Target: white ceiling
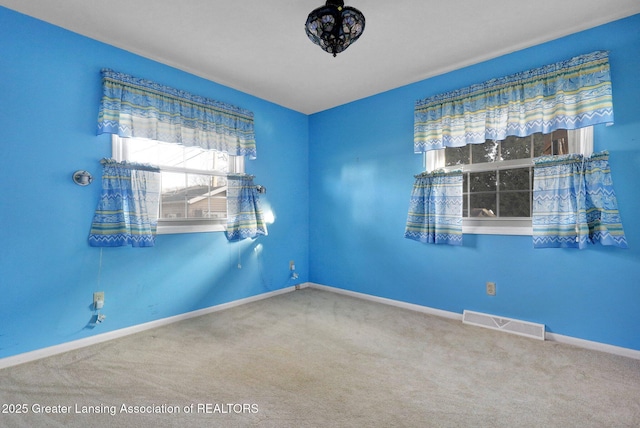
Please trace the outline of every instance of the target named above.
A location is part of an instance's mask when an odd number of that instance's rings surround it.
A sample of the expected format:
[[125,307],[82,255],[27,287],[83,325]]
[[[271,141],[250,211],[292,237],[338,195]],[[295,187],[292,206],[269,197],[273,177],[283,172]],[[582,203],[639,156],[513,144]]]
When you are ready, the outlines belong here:
[[317,112],[592,27],[640,12],[640,0],[395,0],[346,0],[346,5],[359,9],[366,16],[366,29],[359,40],[335,58],[310,42],[303,29],[308,12],[324,4],[324,0],[83,0],[0,0],[1,5],[95,39],[307,114]]

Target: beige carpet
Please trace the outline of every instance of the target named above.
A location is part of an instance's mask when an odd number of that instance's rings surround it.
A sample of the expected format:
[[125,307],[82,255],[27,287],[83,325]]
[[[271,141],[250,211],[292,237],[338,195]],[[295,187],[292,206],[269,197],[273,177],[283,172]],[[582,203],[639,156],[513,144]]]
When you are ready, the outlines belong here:
[[640,427],[640,361],[550,342],[542,342],[462,324],[458,322],[315,289],[305,289],[0,371],[0,427],[205,427]]

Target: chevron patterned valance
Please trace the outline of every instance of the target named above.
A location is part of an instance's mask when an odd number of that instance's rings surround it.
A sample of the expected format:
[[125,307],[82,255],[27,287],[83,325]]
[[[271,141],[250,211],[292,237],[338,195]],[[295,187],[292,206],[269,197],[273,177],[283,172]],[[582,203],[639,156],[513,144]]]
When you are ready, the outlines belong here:
[[442,148],[484,143],[486,139],[501,140],[510,135],[523,137],[538,132],[548,133],[557,129],[576,129],[596,124],[613,122],[613,109],[608,52],[597,51],[564,61],[437,95],[416,102],[414,116],[414,152],[419,153]]
[[239,156],[256,157],[256,150],[253,113],[249,111],[232,105],[198,96],[151,81],[106,69],[102,69],[103,92],[98,121],[98,134],[107,133],[116,134],[122,137],[132,137],[145,138],[188,146],[197,146]]

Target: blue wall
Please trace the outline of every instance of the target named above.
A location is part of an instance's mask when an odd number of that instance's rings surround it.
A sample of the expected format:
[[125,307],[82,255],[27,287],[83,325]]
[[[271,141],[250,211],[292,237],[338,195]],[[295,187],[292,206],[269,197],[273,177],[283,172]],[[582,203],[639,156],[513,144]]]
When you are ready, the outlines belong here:
[[[459,313],[466,309],[543,323],[550,332],[640,350],[640,193],[637,173],[640,169],[640,14],[632,17],[436,77],[316,114],[310,117],[310,233],[310,277],[313,282]],[[583,251],[559,249],[533,250],[530,236],[464,235],[464,247],[426,245],[402,238],[414,175],[422,170],[422,156],[413,154],[413,106],[418,99],[601,49],[610,51],[616,124],[610,127],[598,126],[595,132],[595,150],[608,150],[621,214],[631,250],[595,246]],[[497,282],[497,296],[486,296],[485,281]]]
[[[295,260],[301,281],[308,281],[308,117],[265,101],[0,7],[0,182],[2,187],[0,217],[0,358],[272,291],[293,285],[289,277],[289,260]],[[112,155],[109,135],[96,136],[98,107],[101,94],[100,70],[104,66],[252,110],[254,114],[259,159],[247,162],[247,171],[269,190],[261,199],[276,215],[267,237],[229,244],[222,233],[160,235],[154,248],[91,248],[86,241],[100,190],[100,159]],[[105,291],[105,322],[92,329],[88,324],[93,314],[90,308],[94,291]],[[79,187],[72,182],[71,174],[78,169],[88,169],[97,179],[90,187]],[[240,259],[243,269],[236,268]]]
[[[0,217],[0,358],[6,357],[291,286],[287,262],[294,259],[300,279],[455,312],[470,309],[544,323],[551,332],[640,350],[640,244],[640,200],[634,172],[640,170],[640,80],[640,15],[332,109],[309,117],[178,70],[61,29],[0,7],[0,182],[2,186]],[[413,106],[416,99],[596,50],[609,49],[612,72],[616,125],[596,128],[596,150],[609,149],[620,209],[631,250],[597,247],[586,250],[532,250],[531,237],[466,235],[464,247],[428,246],[402,238],[414,173],[422,171],[421,157],[412,153]],[[86,241],[99,192],[100,158],[110,156],[109,136],[96,136],[101,67],[107,67],[246,108],[255,112],[258,160],[247,162],[247,170],[269,189],[263,200],[276,216],[267,237],[230,245],[221,233],[160,235],[154,248],[90,248]],[[105,323],[90,328],[92,292],[106,291]],[[99,178],[92,186],[80,187],[71,182],[72,172],[85,168]],[[498,295],[489,298],[484,291],[485,281],[497,281]]]

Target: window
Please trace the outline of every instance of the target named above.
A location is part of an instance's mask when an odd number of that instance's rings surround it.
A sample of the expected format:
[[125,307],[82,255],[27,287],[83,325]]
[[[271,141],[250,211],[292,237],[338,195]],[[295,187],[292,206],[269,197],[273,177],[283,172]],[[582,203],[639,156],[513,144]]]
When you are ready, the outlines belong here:
[[151,164],[160,168],[161,177],[160,209],[157,234],[220,231],[225,230],[227,215],[226,195],[227,191],[227,173],[244,173],[244,158],[240,156],[232,156],[221,152],[138,138],[123,138],[113,135],[112,145],[114,158],[119,161],[126,161]]
[[518,137],[510,136],[500,141],[488,140],[483,144],[471,144],[461,147],[426,152],[425,160],[427,171],[442,168],[446,170],[463,169],[463,233],[532,235],[531,212],[533,192],[533,158],[546,155],[556,155],[572,153],[582,153],[590,156],[592,149],[592,127],[574,131],[558,130],[548,134],[537,133],[526,137]]

